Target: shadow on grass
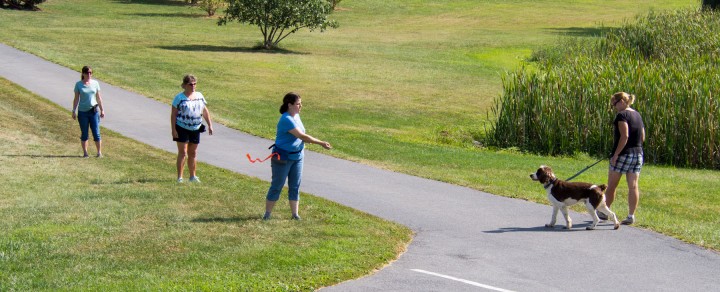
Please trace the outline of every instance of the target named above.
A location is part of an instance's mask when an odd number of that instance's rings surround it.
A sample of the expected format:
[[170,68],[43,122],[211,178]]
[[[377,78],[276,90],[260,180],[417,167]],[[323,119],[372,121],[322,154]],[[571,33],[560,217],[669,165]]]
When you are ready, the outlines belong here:
[[544,30],[554,34],[569,36],[580,37],[600,37],[608,32],[613,28],[605,27],[569,27],[567,28],[548,28],[544,29]]
[[160,49],[169,50],[181,51],[202,52],[229,52],[252,53],[281,54],[291,54],[306,55],[307,53],[296,52],[288,50],[280,49],[268,50],[264,49],[259,46],[253,47],[236,47],[224,46],[202,45],[179,45],[177,46],[161,46],[155,47]]
[[18,155],[12,154],[4,154],[1,156],[12,157],[20,157],[41,158],[83,158],[82,156],[78,155],[44,155],[24,154],[16,154]]
[[173,181],[173,180],[162,178],[150,178],[140,177],[138,178],[123,178],[114,180],[98,178],[92,179],[87,182],[91,185],[119,185],[134,184],[157,183],[165,183]]
[[256,216],[234,217],[225,218],[227,217],[220,217],[200,218],[196,218],[191,220],[191,222],[196,223],[229,223],[249,221],[253,220],[258,220],[262,219],[262,216]]
[[184,0],[115,0],[114,3],[127,4],[135,4],[156,5],[179,6],[189,6],[189,4]]
[[186,18],[202,18],[206,17],[206,15],[201,13],[181,13],[177,12],[179,13],[136,13],[124,14],[129,16],[150,17],[164,17],[171,18],[169,17]]

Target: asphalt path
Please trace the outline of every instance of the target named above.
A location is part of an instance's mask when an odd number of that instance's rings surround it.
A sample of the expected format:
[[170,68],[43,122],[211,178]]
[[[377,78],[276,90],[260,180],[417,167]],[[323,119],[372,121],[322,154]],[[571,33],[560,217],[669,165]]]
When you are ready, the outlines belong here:
[[[375,168],[308,151],[301,190],[410,227],[416,233],[406,252],[388,266],[365,277],[322,289],[326,291],[720,291],[720,254],[649,231],[626,226],[614,231],[609,223],[600,224],[596,231],[584,231],[591,221],[589,215],[573,212],[574,226],[573,230],[549,229],[542,226],[549,221],[551,206],[502,197],[463,187]],[[136,140],[174,153],[177,148],[170,138],[169,119],[170,105],[101,82],[106,116],[101,125]],[[72,70],[0,44],[0,76],[52,101],[69,110],[71,106],[73,85],[79,78],[79,68]],[[215,136],[205,135],[199,150],[200,161],[268,181],[271,173],[267,164],[251,164],[241,153],[267,153],[267,147],[273,142],[215,124]],[[530,183],[528,176],[538,165],[528,165],[528,173],[519,173],[516,178],[518,184]],[[212,96],[208,96],[209,105],[212,110]],[[539,183],[537,192],[545,192]]]

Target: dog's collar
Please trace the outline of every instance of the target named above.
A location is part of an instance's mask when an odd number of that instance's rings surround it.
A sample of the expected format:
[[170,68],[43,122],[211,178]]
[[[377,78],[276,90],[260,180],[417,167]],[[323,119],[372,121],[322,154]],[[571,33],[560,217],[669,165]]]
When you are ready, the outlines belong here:
[[544,188],[547,188],[554,184],[558,179],[556,177],[555,179],[545,184],[544,183]]

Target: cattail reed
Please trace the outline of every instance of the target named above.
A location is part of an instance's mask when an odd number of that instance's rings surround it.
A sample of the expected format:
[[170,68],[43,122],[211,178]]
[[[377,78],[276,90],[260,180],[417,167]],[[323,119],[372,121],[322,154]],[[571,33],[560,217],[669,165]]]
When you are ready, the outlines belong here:
[[503,94],[496,100],[491,112],[497,119],[486,137],[488,144],[500,147],[517,147],[526,151],[547,155],[570,155],[580,152],[606,158],[612,152],[612,123],[615,113],[610,109],[609,98],[614,92],[625,91],[636,95],[637,99],[633,107],[642,114],[646,127],[645,158],[647,162],[686,167],[720,169],[720,116],[718,118],[720,85],[720,15],[709,11],[679,11],[660,14],[652,13],[620,28],[610,29],[599,39],[572,39],[557,47],[533,53],[533,65],[526,65],[503,76]]

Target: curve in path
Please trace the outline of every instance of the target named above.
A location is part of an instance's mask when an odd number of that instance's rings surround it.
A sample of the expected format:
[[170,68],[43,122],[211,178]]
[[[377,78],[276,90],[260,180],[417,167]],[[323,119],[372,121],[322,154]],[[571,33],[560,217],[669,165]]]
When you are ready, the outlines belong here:
[[[720,254],[648,231],[627,226],[613,232],[611,224],[600,225],[597,231],[584,231],[590,220],[586,214],[573,213],[575,229],[568,231],[548,229],[543,227],[550,213],[550,207],[525,201],[506,198],[458,186],[378,169],[308,151],[303,180],[303,190],[371,214],[409,226],[416,234],[407,251],[396,262],[369,276],[322,289],[328,291],[597,291],[605,290],[674,291],[718,291],[720,287]],[[176,151],[174,143],[169,139],[168,118],[170,106],[102,82],[107,117],[102,126],[139,141],[172,152]],[[79,76],[77,72],[4,45],[0,43],[0,75],[13,82],[68,109],[72,101],[72,86]],[[272,142],[217,125],[216,134],[203,140],[200,156],[202,161],[243,174],[269,180],[269,168],[251,164],[239,153],[267,153],[267,148]],[[525,183],[526,174],[518,176],[518,183]],[[528,165],[528,173],[538,166]]]

